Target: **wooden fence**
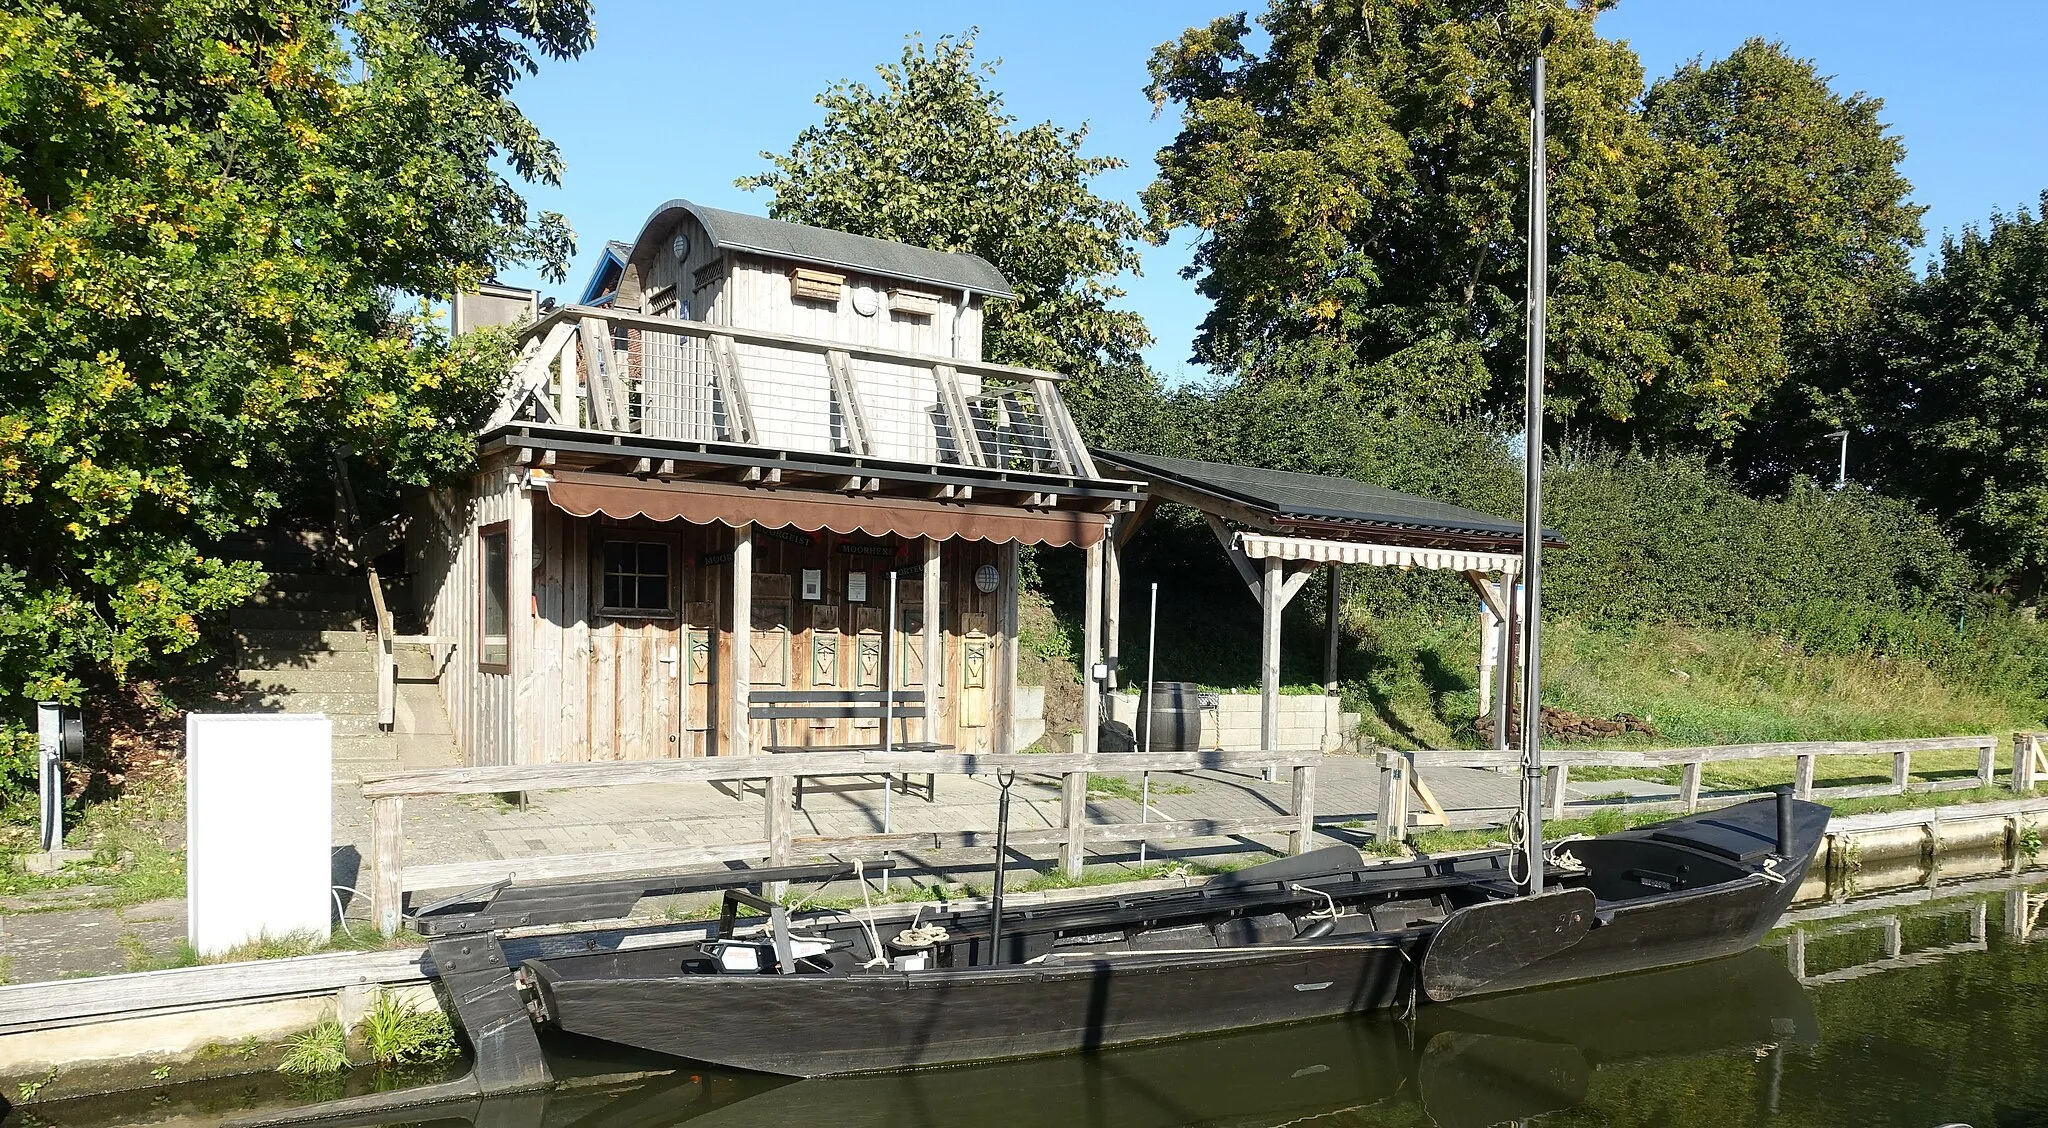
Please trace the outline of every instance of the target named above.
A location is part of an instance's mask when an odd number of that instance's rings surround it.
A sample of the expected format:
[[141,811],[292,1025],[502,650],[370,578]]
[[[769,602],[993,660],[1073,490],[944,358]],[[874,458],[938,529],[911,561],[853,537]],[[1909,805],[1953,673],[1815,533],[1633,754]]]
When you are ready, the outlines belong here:
[[[1309,849],[1313,832],[1316,774],[1321,752],[1229,752],[1078,754],[972,754],[864,751],[678,760],[628,761],[440,769],[365,777],[362,794],[372,802],[371,905],[374,923],[388,935],[401,923],[403,895],[408,890],[469,888],[511,877],[540,881],[737,861],[762,861],[778,865],[802,858],[842,853],[993,847],[995,830],[814,836],[794,835],[792,794],[796,778],[897,774],[979,775],[1003,771],[1062,778],[1060,826],[1010,831],[1010,846],[1058,845],[1062,872],[1079,877],[1088,844],[1249,834],[1287,834],[1291,853]],[[510,793],[574,788],[763,781],[765,802],[762,838],[707,846],[407,865],[403,845],[404,800],[409,797]],[[1202,769],[1252,770],[1290,768],[1292,787],[1287,813],[1271,817],[1090,824],[1086,812],[1087,776],[1092,772],[1186,771]]]
[[[1793,786],[1798,798],[1844,798],[1902,794],[1906,792],[1987,788],[1994,785],[1997,737],[1985,735],[1856,742],[1794,742],[1645,750],[1547,749],[1542,753],[1549,778],[1547,798],[1549,818],[1564,817],[1569,773],[1575,767],[1682,769],[1676,800],[1631,804],[1630,810],[1697,811],[1701,806],[1727,805],[1753,797],[1757,792],[1730,792],[1701,797],[1703,765],[1743,760],[1795,759]],[[1410,798],[1417,789],[1418,769],[1436,767],[1519,769],[1520,752],[1502,750],[1449,750],[1382,753],[1378,836],[1383,840],[1404,838],[1411,823]],[[1891,780],[1883,784],[1815,788],[1815,762],[1825,757],[1891,755]],[[1977,773],[1964,779],[1913,782],[1911,760],[1915,752],[1976,749]],[[1512,815],[1513,808],[1461,810],[1459,815],[1487,821]],[[2018,734],[2015,749],[2036,753],[2048,734]],[[2015,790],[2034,777],[2017,772],[2022,756],[2016,751]]]

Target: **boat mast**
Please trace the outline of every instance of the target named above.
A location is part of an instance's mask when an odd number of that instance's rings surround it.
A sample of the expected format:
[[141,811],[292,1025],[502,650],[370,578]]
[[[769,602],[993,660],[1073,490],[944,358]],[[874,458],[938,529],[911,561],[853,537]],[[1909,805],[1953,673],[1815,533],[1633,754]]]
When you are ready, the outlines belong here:
[[1547,24],[1540,38],[1531,73],[1531,89],[1525,398],[1525,482],[1522,573],[1524,582],[1522,726],[1524,844],[1528,894],[1539,895],[1544,890],[1542,729],[1540,679],[1543,424],[1544,414],[1547,264],[1547,210],[1545,136],[1545,50],[1555,30]]

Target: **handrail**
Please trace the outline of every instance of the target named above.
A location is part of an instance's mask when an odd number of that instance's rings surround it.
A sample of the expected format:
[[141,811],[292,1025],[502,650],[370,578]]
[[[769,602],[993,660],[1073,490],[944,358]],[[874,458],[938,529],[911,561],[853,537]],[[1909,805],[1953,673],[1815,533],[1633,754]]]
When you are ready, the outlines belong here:
[[[1930,791],[1988,788],[1995,785],[1997,738],[1991,734],[1864,741],[1809,741],[1654,749],[1545,749],[1542,754],[1551,781],[1547,815],[1555,819],[1565,816],[1569,773],[1573,767],[1683,768],[1676,801],[1633,803],[1631,810],[1674,810],[1692,813],[1702,806],[1701,788],[1703,768],[1708,763],[1763,759],[1795,759],[1793,786],[1797,798],[1849,798],[1903,794],[1909,790]],[[1381,753],[1382,768],[1392,780],[1413,779],[1421,767],[1509,768],[1521,765],[1521,753],[1510,750],[1422,750]],[[1894,759],[1889,784],[1815,788],[1815,763],[1822,757],[1889,755]],[[1911,782],[1911,757],[1914,752],[1973,749],[1978,752],[1977,772],[1967,779]],[[1383,842],[1405,838],[1409,826],[1407,788],[1386,785],[1384,779],[1377,835]],[[1754,792],[1736,792],[1703,801],[1714,806],[1750,797]],[[2014,788],[2023,791],[2020,778],[2016,773]],[[1495,813],[1466,811],[1467,815]]]
[[1028,383],[1040,379],[1065,382],[1067,376],[1056,372],[822,338],[814,338],[690,320],[634,313],[602,307],[561,306],[527,328],[520,337],[522,347],[527,341],[543,339],[556,325],[592,317],[621,326],[703,337],[725,336],[738,343],[776,346],[823,355],[830,351],[841,351],[849,356],[915,366],[948,365],[957,371]]
[[395,649],[396,633],[393,618],[386,603],[378,570],[372,563],[364,566],[372,602],[376,636],[377,713],[379,726],[387,730],[393,727],[395,720],[396,667]]
[[[406,890],[478,885],[513,875],[522,880],[550,880],[740,860],[787,864],[795,857],[852,852],[927,850],[986,846],[993,835],[985,830],[799,837],[794,831],[793,787],[797,778],[889,773],[974,775],[1005,771],[1062,778],[1059,825],[1010,832],[1010,845],[1058,845],[1062,872],[1079,877],[1088,844],[1254,834],[1285,834],[1294,854],[1310,849],[1314,830],[1315,776],[1324,755],[1318,751],[1267,751],[1081,754],[976,754],[862,751],[643,761],[612,761],[422,770],[364,777],[361,793],[371,801],[370,892],[373,921],[388,935],[399,927]],[[636,851],[485,860],[406,867],[402,824],[405,798],[415,797],[687,782],[728,782],[766,779],[763,833],[759,839]],[[1285,812],[1266,817],[1104,824],[1087,821],[1087,778],[1091,772],[1187,771],[1205,769],[1249,770],[1269,767],[1292,769],[1292,786]]]

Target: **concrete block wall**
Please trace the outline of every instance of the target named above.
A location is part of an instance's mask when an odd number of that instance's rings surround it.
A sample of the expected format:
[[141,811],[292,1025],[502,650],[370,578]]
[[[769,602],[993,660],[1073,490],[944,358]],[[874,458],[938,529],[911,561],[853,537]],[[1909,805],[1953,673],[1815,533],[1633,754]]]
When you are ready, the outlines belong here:
[[[1279,697],[1280,728],[1279,743],[1282,750],[1311,749],[1336,752],[1346,735],[1338,696],[1315,694],[1294,695],[1284,694]],[[1218,694],[1218,708],[1204,711],[1202,738],[1205,749],[1250,750],[1259,748],[1261,720],[1260,695],[1253,693]],[[1137,731],[1138,695],[1134,692],[1112,694],[1111,717]]]

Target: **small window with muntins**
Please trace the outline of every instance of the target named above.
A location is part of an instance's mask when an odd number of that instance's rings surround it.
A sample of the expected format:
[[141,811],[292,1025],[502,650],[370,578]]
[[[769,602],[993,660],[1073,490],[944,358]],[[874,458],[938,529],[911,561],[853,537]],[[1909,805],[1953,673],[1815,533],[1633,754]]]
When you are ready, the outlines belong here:
[[603,544],[601,601],[600,612],[621,617],[666,617],[673,614],[670,579],[671,555],[670,546],[664,542],[609,540]]
[[479,529],[480,613],[478,618],[479,640],[477,663],[480,671],[487,673],[506,673],[509,669],[509,590],[510,568],[508,529],[503,522]]

